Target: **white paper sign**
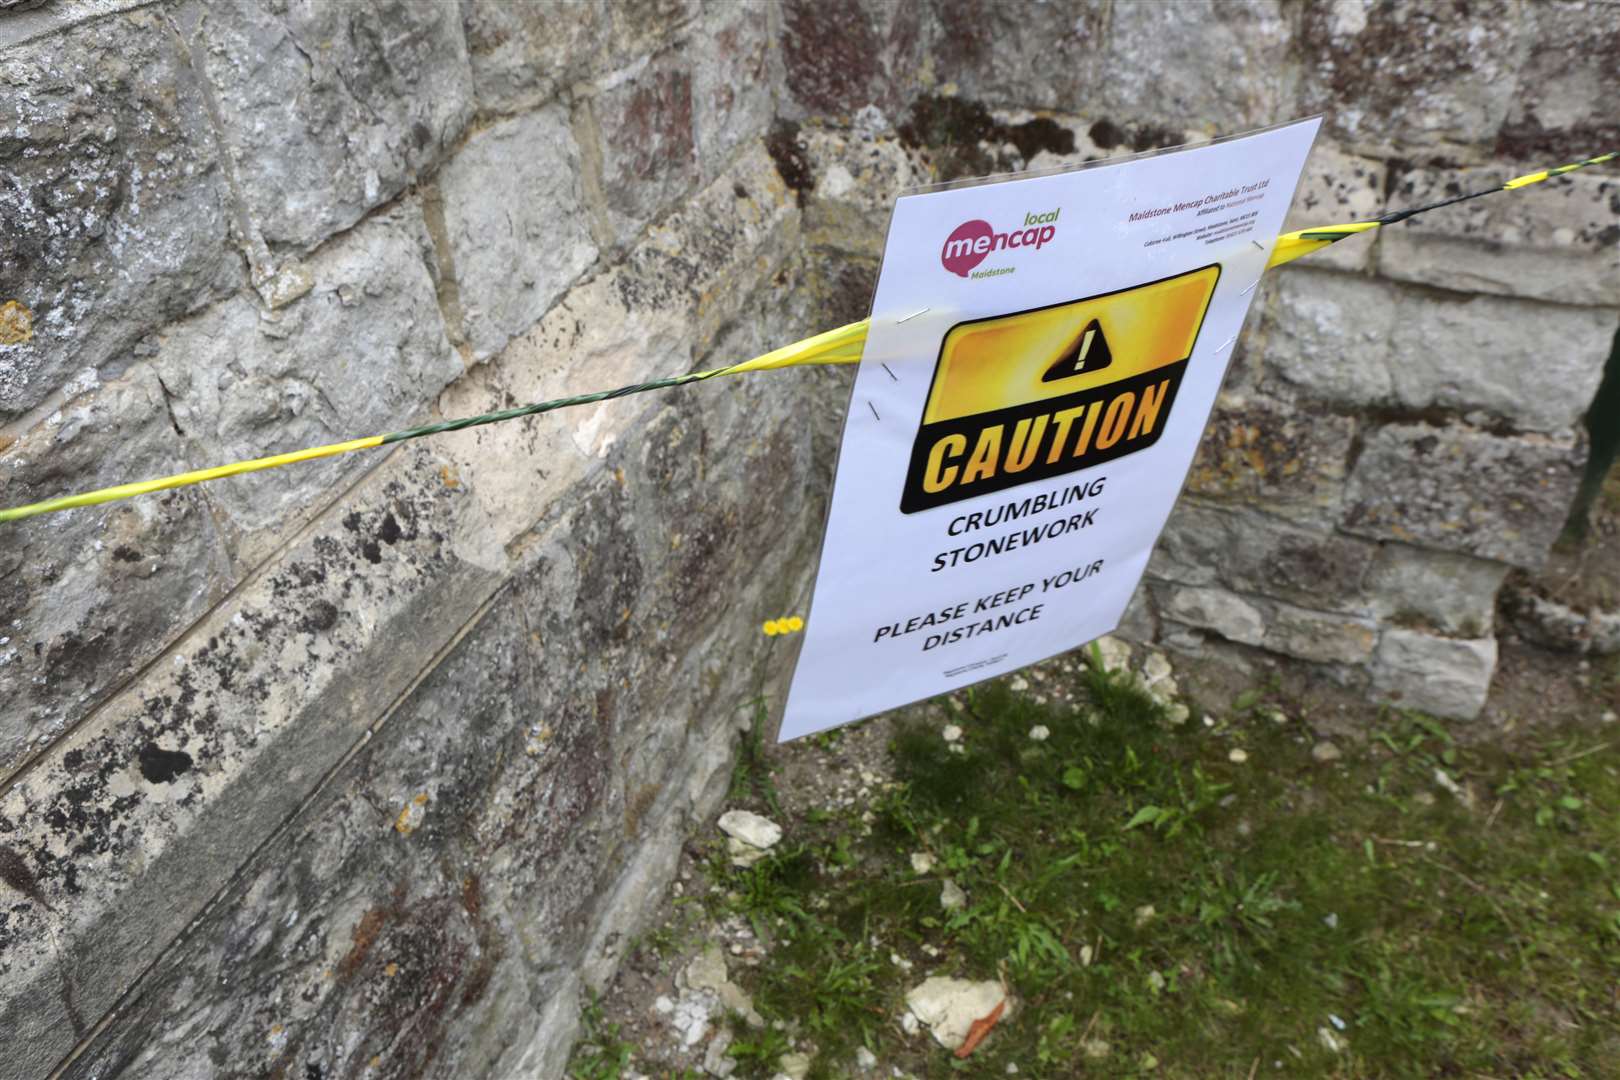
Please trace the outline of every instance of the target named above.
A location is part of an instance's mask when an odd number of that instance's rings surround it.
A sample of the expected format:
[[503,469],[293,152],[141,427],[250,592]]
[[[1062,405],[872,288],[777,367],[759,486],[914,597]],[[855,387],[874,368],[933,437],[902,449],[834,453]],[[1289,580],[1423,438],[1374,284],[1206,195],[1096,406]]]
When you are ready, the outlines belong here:
[[1074,172],[902,197],[893,212],[868,337],[849,408],[817,582],[780,736],[794,738],[1005,673],[1093,640],[1116,627],[1183,484],[1235,342],[1319,124],[1312,120],[1218,143]]

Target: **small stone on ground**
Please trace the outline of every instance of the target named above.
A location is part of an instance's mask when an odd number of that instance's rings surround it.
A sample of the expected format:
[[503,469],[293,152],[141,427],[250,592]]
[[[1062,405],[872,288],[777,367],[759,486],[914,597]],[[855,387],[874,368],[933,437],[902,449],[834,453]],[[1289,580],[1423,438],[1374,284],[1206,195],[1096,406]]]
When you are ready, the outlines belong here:
[[941,1046],[953,1051],[960,1047],[975,1022],[991,1014],[999,1004],[1006,1003],[1002,1019],[1010,1015],[1012,1008],[999,982],[991,981],[976,982],[934,975],[908,993],[906,1000],[911,1014],[923,1023]]

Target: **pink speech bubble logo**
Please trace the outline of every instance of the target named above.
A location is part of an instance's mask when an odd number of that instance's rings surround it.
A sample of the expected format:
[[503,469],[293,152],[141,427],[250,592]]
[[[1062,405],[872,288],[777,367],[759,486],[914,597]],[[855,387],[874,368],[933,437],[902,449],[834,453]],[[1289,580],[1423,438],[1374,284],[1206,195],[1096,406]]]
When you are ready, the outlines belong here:
[[956,228],[945,241],[941,253],[941,261],[944,268],[950,272],[962,277],[984,260],[994,244],[994,230],[988,222],[976,219],[965,222]]

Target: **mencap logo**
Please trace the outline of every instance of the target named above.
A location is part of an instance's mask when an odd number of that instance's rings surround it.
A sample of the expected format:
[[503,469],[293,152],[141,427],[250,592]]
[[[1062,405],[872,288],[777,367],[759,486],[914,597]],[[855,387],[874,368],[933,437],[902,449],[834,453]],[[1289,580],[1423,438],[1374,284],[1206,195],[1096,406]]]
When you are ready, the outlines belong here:
[[1024,247],[1039,249],[1054,238],[1060,208],[1041,214],[1027,213],[1022,228],[999,233],[987,222],[980,218],[961,223],[946,239],[941,250],[941,261],[944,269],[964,278],[993,251]]

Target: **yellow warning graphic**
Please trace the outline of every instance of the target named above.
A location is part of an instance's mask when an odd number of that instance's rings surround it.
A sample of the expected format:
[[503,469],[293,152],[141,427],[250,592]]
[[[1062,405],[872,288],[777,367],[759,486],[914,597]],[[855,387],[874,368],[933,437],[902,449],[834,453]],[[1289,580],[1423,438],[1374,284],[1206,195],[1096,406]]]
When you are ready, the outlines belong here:
[[1126,289],[1051,306],[958,324],[945,334],[900,504],[906,514],[1087,467],[1151,446],[1161,434],[1220,275],[1218,264]]

